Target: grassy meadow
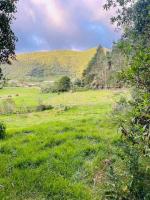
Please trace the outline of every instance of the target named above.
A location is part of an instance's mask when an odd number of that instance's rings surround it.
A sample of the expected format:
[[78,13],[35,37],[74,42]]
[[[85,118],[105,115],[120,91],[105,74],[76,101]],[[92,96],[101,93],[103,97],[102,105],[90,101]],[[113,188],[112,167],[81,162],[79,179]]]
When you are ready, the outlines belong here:
[[96,200],[101,198],[105,176],[104,163],[105,159],[109,159],[115,156],[117,149],[116,142],[119,137],[118,131],[116,126],[112,121],[110,114],[116,102],[120,96],[128,95],[125,90],[112,90],[72,92],[57,94],[42,94],[39,88],[5,88],[0,91],[0,105],[2,105],[4,100],[10,98],[12,99],[17,109],[30,106],[34,107],[40,104],[52,105],[54,109],[38,112],[2,114],[0,116],[0,120],[6,124],[7,130],[7,135],[5,139],[0,141],[0,199],[5,200],[48,200]]

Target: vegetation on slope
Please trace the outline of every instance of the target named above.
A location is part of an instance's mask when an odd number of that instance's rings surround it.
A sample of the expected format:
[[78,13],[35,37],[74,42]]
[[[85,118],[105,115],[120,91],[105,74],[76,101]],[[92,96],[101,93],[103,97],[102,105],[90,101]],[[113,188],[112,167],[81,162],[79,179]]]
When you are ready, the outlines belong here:
[[[13,62],[13,66],[4,66],[3,69],[5,74],[9,79],[20,80],[38,80],[36,81],[43,80],[53,80],[63,75],[66,75],[72,78],[72,77],[77,78],[77,77],[81,77],[83,71],[87,66],[88,63],[95,53],[97,49],[93,48],[88,50],[82,51],[61,50],[46,52],[38,52],[23,54],[18,55],[17,57],[17,61]],[[104,47],[104,51],[106,51],[105,49]]]

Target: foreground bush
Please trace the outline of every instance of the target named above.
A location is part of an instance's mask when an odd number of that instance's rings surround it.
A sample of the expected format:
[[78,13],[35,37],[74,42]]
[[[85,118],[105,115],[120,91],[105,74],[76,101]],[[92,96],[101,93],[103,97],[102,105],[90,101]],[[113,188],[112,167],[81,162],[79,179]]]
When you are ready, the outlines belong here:
[[[128,67],[121,71],[120,77],[126,84],[132,88],[132,98],[128,101],[121,100],[119,106],[120,112],[117,118],[119,122],[119,126],[122,134],[119,143],[119,149],[118,153],[120,158],[116,160],[116,163],[110,164],[108,172],[109,178],[106,185],[104,199],[123,200],[150,200],[150,170],[149,166],[150,160],[150,93],[150,45],[150,39],[149,35],[150,31],[150,25],[149,27],[150,17],[149,12],[150,4],[150,0],[143,0],[133,1],[129,0],[125,1],[118,0],[114,1],[108,0],[105,6],[106,11],[111,7],[121,6],[123,11],[119,8],[120,12],[118,12],[116,16],[112,18],[112,22],[118,23],[118,26],[124,27],[122,40],[118,44],[118,48],[125,53],[130,63]],[[117,161],[119,166],[117,168]],[[121,168],[121,170],[117,169]]]

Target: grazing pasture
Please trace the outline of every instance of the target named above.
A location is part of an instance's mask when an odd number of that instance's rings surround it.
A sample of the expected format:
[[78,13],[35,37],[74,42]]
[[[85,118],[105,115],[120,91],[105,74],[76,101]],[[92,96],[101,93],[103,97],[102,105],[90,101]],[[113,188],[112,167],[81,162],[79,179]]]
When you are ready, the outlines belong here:
[[[57,94],[42,94],[38,88],[5,88],[0,91],[0,106],[5,99],[11,98],[17,110],[9,114],[1,114],[0,118],[6,125],[7,129],[6,138],[0,141],[0,199],[17,200],[80,200],[94,200],[101,198],[101,191],[103,187],[103,182],[105,178],[105,162],[110,160],[116,156],[117,147],[116,143],[120,137],[116,125],[112,122],[111,113],[114,105],[120,96],[128,95],[125,90],[115,90],[87,91],[71,93],[72,92]],[[22,107],[35,107],[40,104],[51,105],[52,109],[39,112],[28,112],[20,113],[16,111]]]

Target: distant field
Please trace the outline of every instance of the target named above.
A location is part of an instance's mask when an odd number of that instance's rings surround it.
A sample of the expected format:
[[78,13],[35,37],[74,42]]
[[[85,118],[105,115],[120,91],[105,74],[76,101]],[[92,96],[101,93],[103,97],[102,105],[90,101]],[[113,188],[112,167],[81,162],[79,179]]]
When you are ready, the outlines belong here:
[[[82,51],[61,50],[46,52],[38,52],[23,54],[18,55],[17,57],[17,61],[14,61],[12,66],[4,66],[3,69],[6,75],[6,77],[11,79],[18,80],[31,80],[35,81],[44,80],[54,80],[63,75],[67,75],[71,77],[80,77],[83,71],[87,66],[87,65],[96,52],[96,48],[93,48],[88,50]],[[104,48],[104,52],[108,51]]]
[[60,93],[62,94],[53,93],[43,94],[40,89],[41,88],[36,87],[30,88],[19,88],[12,87],[10,88],[5,88],[1,90],[0,91],[0,103],[4,100],[9,98],[11,95],[11,99],[15,101],[15,103],[19,106],[31,106],[35,106],[39,104],[40,103],[55,105],[63,104],[64,105],[72,105],[70,106],[77,105],[90,105],[108,102],[110,104],[115,100],[113,99],[121,93],[126,91],[124,90],[110,90],[92,91],[76,92]]
[[[126,95],[126,91],[122,90],[86,91],[81,92],[58,94],[41,94],[39,88],[7,88],[0,91],[0,104],[6,98],[11,95],[15,102],[19,106],[24,106],[28,105],[36,106],[42,101],[46,104],[54,105],[54,109],[47,111],[20,114],[0,115],[0,121],[3,121],[7,127],[7,139],[0,141],[0,158],[1,162],[0,169],[0,199],[17,200],[81,200],[97,200],[101,198],[103,178],[105,175],[103,171],[104,160],[112,157],[116,151],[115,141],[119,138],[116,125],[111,122],[110,113],[115,102],[122,95]],[[68,109],[63,110],[61,106],[67,106]],[[102,173],[102,177],[98,176]]]

